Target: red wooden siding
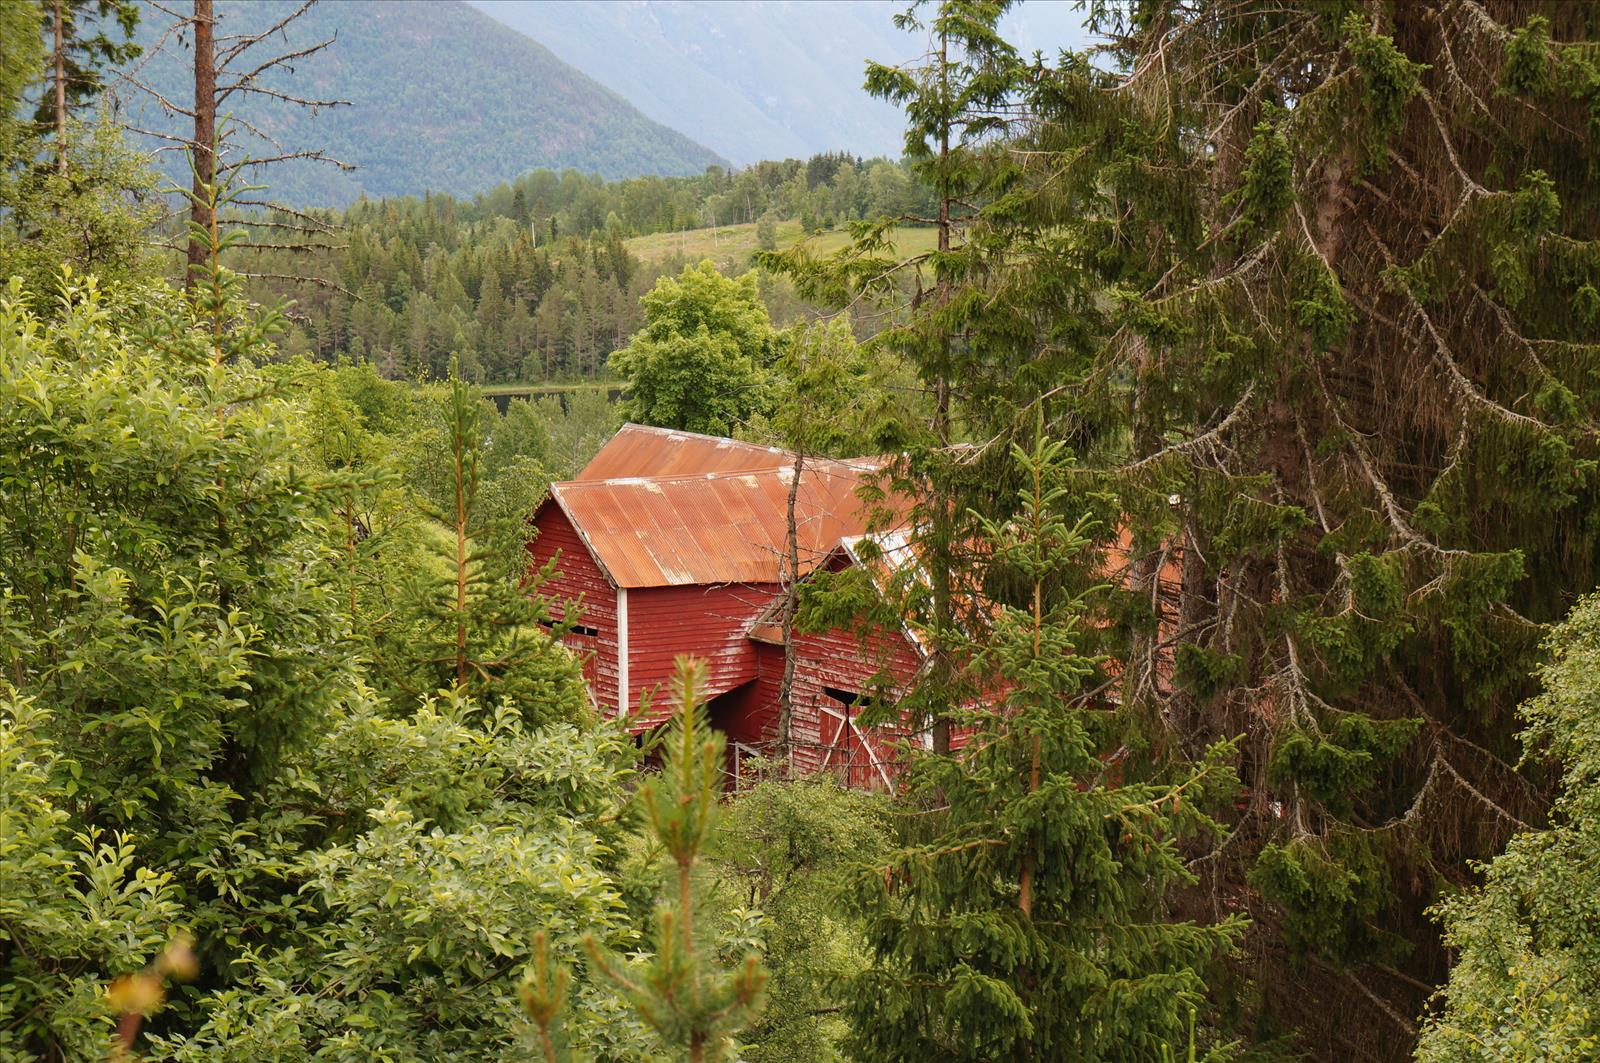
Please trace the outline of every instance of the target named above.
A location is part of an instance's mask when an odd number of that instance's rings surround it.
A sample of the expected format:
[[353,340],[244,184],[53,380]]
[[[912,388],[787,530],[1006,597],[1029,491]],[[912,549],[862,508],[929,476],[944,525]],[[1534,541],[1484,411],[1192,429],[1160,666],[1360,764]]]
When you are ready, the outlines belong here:
[[779,590],[772,584],[727,584],[723,585],[635,588],[628,590],[628,633],[630,704],[637,706],[640,695],[652,691],[652,712],[638,721],[640,727],[665,719],[672,713],[668,698],[675,657],[683,653],[704,659],[708,669],[707,700],[723,695],[757,679],[759,668],[756,645],[745,634],[752,619],[770,606]]
[[[558,505],[547,499],[533,518],[538,533],[528,547],[532,567],[537,571],[553,557],[557,558],[557,573],[541,590],[552,602],[557,619],[571,619],[597,632],[592,636],[574,633],[565,642],[576,653],[593,655],[584,667],[596,704],[613,711],[617,703],[618,664],[615,591]],[[580,614],[573,618],[563,616],[562,601],[581,598]]]
[[[875,677],[888,676],[892,689],[906,686],[922,662],[920,656],[903,633],[876,631],[869,636],[864,647],[855,632],[835,628],[824,632],[795,634],[796,662],[792,697],[791,749],[794,768],[801,773],[834,771],[849,785],[865,788],[884,788],[896,775],[894,744],[908,733],[903,727],[860,728],[855,721],[859,708],[849,709],[827,690],[867,694]],[[773,665],[782,673],[782,647],[772,647]]]
[[[862,789],[883,789],[899,776],[895,744],[907,736],[907,729],[893,726],[864,729],[857,726],[858,707],[846,713],[844,704],[828,694],[828,689],[857,693],[868,691],[875,677],[888,676],[891,689],[907,685],[922,661],[908,639],[899,632],[871,634],[864,652],[854,631],[836,629],[816,634],[795,634],[796,663],[792,699],[791,742],[792,769],[801,774],[832,772],[845,784]],[[759,664],[757,678],[712,702],[712,722],[728,736],[731,773],[737,773],[745,756],[751,753],[771,756],[778,736],[778,697],[785,657],[781,646],[764,640],[752,640]]]

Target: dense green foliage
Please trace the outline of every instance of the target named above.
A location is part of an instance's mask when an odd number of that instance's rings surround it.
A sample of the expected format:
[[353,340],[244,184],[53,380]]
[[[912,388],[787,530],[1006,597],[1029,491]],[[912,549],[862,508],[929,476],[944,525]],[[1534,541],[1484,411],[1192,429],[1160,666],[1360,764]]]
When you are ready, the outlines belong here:
[[[440,192],[469,196],[538,166],[618,177],[647,173],[693,174],[723,160],[682,134],[643,117],[636,109],[538,44],[462,3],[375,2],[318,4],[289,26],[283,51],[293,51],[337,35],[338,47],[275,72],[265,85],[281,93],[303,96],[307,84],[322,98],[348,101],[351,106],[313,112],[280,100],[234,97],[235,116],[295,151],[312,144],[356,168],[348,172],[308,163],[286,163],[272,176],[275,199],[293,205],[342,206],[358,199]],[[185,63],[190,53],[172,44],[153,52],[172,21],[166,14],[147,8],[138,38],[152,53],[140,67],[140,77],[166,98],[181,104],[193,94]],[[219,0],[217,36],[265,30],[300,5],[287,0]],[[144,93],[132,93],[128,99],[132,124],[159,132],[174,132],[173,122]],[[282,154],[271,141],[244,134],[242,149],[255,158]],[[181,157],[163,156],[168,177],[186,185],[189,177]]]
[[526,225],[495,215],[477,223],[463,220],[458,205],[444,197],[353,206],[342,218],[344,248],[292,256],[287,252],[256,255],[260,271],[326,277],[338,287],[258,282],[258,291],[295,298],[302,322],[284,338],[284,351],[324,360],[345,359],[375,364],[387,377],[444,378],[455,360],[462,375],[476,381],[545,380],[594,376],[640,322],[639,300],[654,277],[627,253],[617,232],[586,239],[536,240]]
[[[1180,8],[1158,2],[1104,10],[1115,44],[1112,75],[1073,63],[1033,76],[1034,148],[1069,163],[1000,174],[1020,210],[998,207],[1009,276],[1043,279],[1018,256],[1061,246],[1040,218],[1075,214],[1068,254],[1102,294],[1104,338],[1075,403],[1084,419],[1115,416],[1123,436],[1098,465],[1134,528],[1135,575],[1177,558],[1171,629],[1137,640],[1129,649],[1130,696],[1161,715],[1180,750],[1243,734],[1239,768],[1247,793],[1230,848],[1205,865],[1211,897],[1236,896],[1254,920],[1255,1034],[1291,1026],[1314,1051],[1395,1059],[1409,1053],[1417,1014],[1449,960],[1423,910],[1543,810],[1537,779],[1516,769],[1513,708],[1526,694],[1540,632],[1596,581],[1595,333],[1577,312],[1600,267],[1590,51],[1600,31],[1593,7],[1550,5],[1548,21],[1517,2],[1274,5],[1219,0]],[[1165,639],[1192,677],[1168,692],[1157,682]]]
[[[67,0],[59,6],[62,22],[61,60],[65,111],[58,126],[54,87],[55,13],[30,3],[5,4],[0,10],[0,277],[21,276],[28,291],[46,300],[54,293],[57,275],[65,264],[80,276],[95,274],[106,284],[145,274],[153,255],[146,238],[158,214],[151,198],[157,181],[125,146],[119,126],[95,111],[107,64],[122,61],[138,51],[125,38],[136,19],[136,7],[111,0]],[[22,114],[29,99],[38,105],[27,119]]]
[[[509,463],[495,462],[495,446],[486,431],[486,421],[501,421],[470,386],[455,376],[433,406],[443,424],[422,434],[421,447],[444,458],[441,480],[418,491],[420,507],[435,530],[408,559],[414,566],[381,617],[372,618],[373,655],[396,690],[413,695],[447,687],[484,701],[503,699],[514,704],[529,722],[581,721],[589,712],[586,693],[568,680],[558,663],[568,656],[551,638],[552,618],[538,591],[548,572],[526,573],[527,519],[548,481],[529,440],[512,438],[501,443],[501,451],[523,444]],[[523,402],[505,428],[527,421],[528,406]],[[395,579],[389,558],[382,560],[388,581]]]
[[25,131],[10,143],[10,153],[0,144],[0,199],[8,207],[0,222],[0,260],[8,276],[23,277],[26,291],[43,305],[54,295],[58,273],[64,265],[80,277],[91,274],[110,284],[147,275],[157,253],[144,240],[160,211],[155,201],[156,179],[126,147],[119,130],[104,118],[94,124],[70,123],[65,172],[41,161],[41,152],[54,150],[46,141]]
[[889,840],[883,798],[843,788],[833,778],[786,779],[775,772],[729,802],[707,857],[717,886],[713,895],[725,909],[758,912],[762,915],[760,939],[766,968],[771,972],[766,1004],[754,1025],[746,1032],[744,1054],[753,1063],[826,1063],[840,1059],[846,1027],[839,1013],[848,997],[847,980],[867,961],[862,924],[840,903],[854,869],[882,861]]
[[[105,86],[107,68],[127,63],[138,56],[141,48],[130,39],[139,21],[140,9],[130,0],[53,0],[47,11],[40,12],[39,24],[50,39],[47,57],[49,92],[41,92],[33,113],[33,125],[42,131],[72,118],[74,110],[94,101]],[[24,72],[31,66],[19,53],[16,60]],[[58,102],[65,105],[65,114],[58,113]],[[20,19],[28,16],[20,14],[11,16]],[[55,67],[59,57],[59,76]],[[12,5],[27,8],[33,5]]]
[[1546,640],[1551,659],[1541,669],[1542,692],[1522,707],[1528,756],[1555,761],[1563,776],[1550,828],[1518,834],[1486,868],[1484,886],[1448,899],[1441,909],[1448,942],[1459,954],[1436,1014],[1425,1029],[1417,1059],[1423,1063],[1462,1063],[1495,1060],[1578,1061],[1600,1054],[1600,1013],[1594,1004],[1600,991],[1600,936],[1595,933],[1600,880],[1600,685],[1600,599],[1590,596],[1582,600]]
[[[531,932],[545,928],[569,956],[585,933],[624,947],[634,939],[618,879],[617,828],[596,827],[618,810],[629,762],[620,734],[557,719],[584,695],[576,663],[551,645],[504,682],[474,683],[478,703],[453,690],[418,698],[376,693],[363,610],[347,608],[347,500],[370,487],[348,467],[321,459],[332,452],[295,381],[250,368],[269,351],[273,317],[240,316],[219,336],[169,289],[107,292],[71,283],[50,320],[32,315],[15,283],[0,313],[0,399],[3,403],[0,612],[4,651],[0,750],[6,762],[0,866],[6,933],[0,944],[6,1058],[103,1057],[112,1032],[103,985],[149,960],[181,929],[194,935],[201,971],[150,1024],[151,1044],[176,1058],[369,1058],[384,1045],[409,1057],[505,1050],[522,1036],[513,983],[531,961]],[[613,996],[584,983],[574,1032],[595,1054],[646,1052]],[[385,592],[402,604],[408,589],[398,578]]]
[[[729,175],[716,167],[699,177],[648,177],[612,182],[568,172],[536,171],[466,202],[443,195],[357,204],[325,218],[342,232],[335,246],[309,252],[251,252],[250,271],[289,277],[315,276],[333,282],[332,288],[264,278],[254,286],[264,297],[297,300],[296,322],[280,343],[288,353],[373,362],[388,376],[444,376],[455,355],[465,376],[479,381],[531,381],[595,376],[642,322],[640,300],[659,276],[687,266],[683,261],[641,262],[626,249],[627,237],[765,217],[801,221],[808,231],[863,217],[916,213],[923,209],[917,189],[903,168],[885,161],[831,155],[761,165]],[[793,299],[767,283],[762,299],[784,324],[799,314]]]
[[722,276],[709,261],[686,269],[676,278],[663,278],[643,300],[645,324],[628,345],[612,354],[608,365],[628,386],[622,412],[631,419],[659,426],[727,436],[737,426],[771,410],[770,370],[776,354],[777,335],[758,296],[754,272],[733,280]]
[[1083,563],[1086,521],[1065,523],[1064,447],[1037,437],[1031,450],[1014,453],[1026,481],[1013,520],[982,526],[984,565],[971,572],[975,586],[993,585],[1001,574],[1027,588],[1019,605],[996,603],[980,629],[946,633],[972,688],[986,692],[979,708],[950,707],[967,734],[960,753],[919,760],[902,797],[900,844],[884,865],[862,872],[855,901],[867,925],[874,963],[853,980],[846,1007],[856,1054],[873,1060],[983,1060],[1012,1059],[1148,1060],[1188,1048],[1194,1012],[1203,1005],[1206,969],[1239,935],[1236,920],[1208,926],[1172,919],[1167,906],[1175,889],[1193,881],[1179,846],[1192,835],[1215,837],[1223,831],[1209,813],[1232,791],[1225,745],[1170,778],[1105,778],[1118,735],[1114,719],[1088,696],[1097,663],[1078,651],[1089,598],[1067,578]]
[[21,106],[24,91],[37,82],[43,69],[44,53],[41,33],[43,20],[42,8],[31,4],[13,4],[0,8],[0,113],[11,121],[0,122],[8,138],[16,136],[16,116]]
[[604,229],[613,214],[628,235],[669,232],[700,227],[754,222],[769,214],[781,219],[808,220],[807,231],[865,218],[926,214],[926,193],[900,164],[882,157],[866,158],[844,152],[829,152],[798,158],[759,162],[734,171],[711,166],[702,175],[683,177],[648,176],[608,181],[568,171],[537,170],[497,186],[475,199],[469,211],[478,216],[506,215],[544,231],[553,216],[555,233],[586,235]]
[[[906,112],[905,166],[840,155],[620,183],[540,170],[467,202],[443,196],[355,204],[336,216],[347,233],[305,261],[261,250],[263,270],[324,275],[285,316],[242,298],[289,290],[218,266],[187,295],[155,282],[147,172],[123,151],[115,121],[42,129],[21,117],[45,81],[43,10],[0,3],[0,453],[0,1060],[100,1059],[125,1045],[150,1058],[675,1060],[1337,1058],[1459,1060],[1593,1058],[1596,1048],[1594,599],[1600,394],[1591,371],[1600,277],[1593,155],[1599,22],[1586,5],[1474,2],[1093,4],[1110,46],[1099,56],[1023,57],[1000,33],[1005,2],[946,0],[902,19],[933,45],[915,64],[869,66],[868,87]],[[599,720],[525,560],[523,520],[551,480],[577,471],[623,417],[793,445],[795,460],[877,452],[911,516],[910,547],[801,582],[791,543],[783,630],[876,621],[914,634],[927,662],[864,717],[920,724],[900,791],[876,798],[789,776],[780,742],[768,778],[723,800],[724,757],[687,669],[665,745]],[[729,220],[748,224],[764,250],[750,274],[633,257],[629,238]],[[599,387],[494,407],[472,380],[597,376],[606,365],[626,379],[620,408]],[[842,253],[780,245],[803,229],[849,223]],[[933,248],[912,254],[891,229],[909,212]],[[636,781],[641,751],[665,770]]]
[[778,444],[805,457],[853,458],[897,450],[907,435],[914,433],[920,399],[902,364],[881,346],[864,345],[857,342],[848,316],[844,315],[789,330],[773,368],[774,399],[770,416],[746,422],[745,432],[758,437],[769,434]]

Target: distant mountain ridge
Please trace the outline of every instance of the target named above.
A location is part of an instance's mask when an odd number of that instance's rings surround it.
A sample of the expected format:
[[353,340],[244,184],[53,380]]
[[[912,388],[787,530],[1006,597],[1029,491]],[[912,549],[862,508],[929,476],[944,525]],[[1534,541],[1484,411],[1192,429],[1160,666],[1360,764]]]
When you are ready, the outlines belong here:
[[[574,169],[607,177],[695,174],[727,160],[689,137],[648,118],[616,93],[561,60],[541,44],[457,0],[324,0],[291,25],[286,45],[300,48],[337,33],[337,42],[324,52],[299,62],[281,81],[299,95],[351,100],[353,106],[311,112],[255,96],[239,103],[240,114],[293,149],[319,148],[359,167],[352,173],[299,161],[275,167],[268,177],[274,198],[297,204],[342,205],[363,196],[382,197],[437,191],[467,197],[534,168]],[[298,0],[218,0],[219,34],[266,28],[297,5]],[[188,49],[169,43],[167,53],[150,59],[141,74],[171,99],[190,94]],[[172,125],[143,94],[126,87],[121,92],[135,125],[164,130]],[[138,37],[149,47],[161,36],[171,18],[146,4]],[[174,178],[186,177],[183,161],[165,153],[165,167]],[[251,154],[275,154],[265,142],[256,141]]]
[[[649,117],[691,136],[741,165],[765,159],[804,158],[826,150],[899,157],[905,121],[895,106],[868,96],[862,87],[867,60],[902,63],[923,53],[927,36],[896,29],[892,17],[909,6],[908,0],[529,0],[468,0],[477,9],[545,44],[551,51],[625,97]],[[1080,46],[1088,39],[1079,10],[1061,0],[1027,0],[1007,15],[1001,29],[1025,53],[1038,49],[1051,54],[1066,46]]]

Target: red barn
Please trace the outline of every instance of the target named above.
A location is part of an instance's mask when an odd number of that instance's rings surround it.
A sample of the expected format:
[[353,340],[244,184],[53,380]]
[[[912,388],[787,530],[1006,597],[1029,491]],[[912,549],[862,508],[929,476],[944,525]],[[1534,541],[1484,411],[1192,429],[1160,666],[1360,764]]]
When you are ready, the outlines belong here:
[[[786,504],[794,481],[792,453],[727,439],[629,424],[619,431],[574,480],[554,484],[533,517],[537,535],[528,548],[536,568],[555,558],[557,573],[543,592],[556,601],[575,599],[581,611],[567,645],[586,656],[586,672],[596,703],[609,713],[625,708],[636,732],[656,727],[670,715],[665,693],[676,656],[689,653],[708,662],[707,704],[714,724],[728,734],[736,772],[744,756],[766,750],[777,738],[778,696],[784,658],[773,617],[782,594],[781,575],[787,538]],[[889,786],[894,776],[888,746],[900,733],[860,728],[852,719],[871,678],[885,669],[907,679],[921,663],[920,648],[908,632],[877,632],[863,649],[855,632],[837,631],[797,637],[791,737],[794,763],[804,770],[835,770],[854,786]],[[801,577],[821,565],[842,566],[854,563],[849,544],[865,531],[868,513],[857,492],[877,462],[807,459],[794,492]]]
[[[778,737],[780,686],[784,663],[780,626],[787,501],[794,480],[793,453],[728,439],[630,424],[623,427],[574,480],[554,484],[533,518],[537,533],[529,548],[534,567],[555,560],[557,573],[545,588],[560,617],[563,598],[579,603],[568,645],[583,656],[594,702],[609,714],[629,712],[635,733],[657,727],[672,714],[665,696],[676,656],[690,654],[708,662],[708,709],[713,723],[728,735],[734,773],[747,756],[768,751]],[[903,628],[796,633],[789,741],[792,764],[803,772],[832,771],[853,787],[892,787],[895,775],[894,744],[914,737],[901,727],[862,727],[858,721],[869,691],[886,683],[889,694],[909,683],[926,659],[915,630]],[[877,460],[806,460],[795,494],[800,576],[869,563],[861,551],[869,515],[858,491],[879,467]],[[1164,633],[1174,628],[1170,598],[1179,578],[1176,548],[1160,561],[1152,597]],[[874,570],[915,564],[902,529],[877,536]],[[1131,536],[1125,529],[1110,557],[1109,579],[1128,580]],[[1163,645],[1142,678],[1164,688],[1171,680],[1170,650]]]

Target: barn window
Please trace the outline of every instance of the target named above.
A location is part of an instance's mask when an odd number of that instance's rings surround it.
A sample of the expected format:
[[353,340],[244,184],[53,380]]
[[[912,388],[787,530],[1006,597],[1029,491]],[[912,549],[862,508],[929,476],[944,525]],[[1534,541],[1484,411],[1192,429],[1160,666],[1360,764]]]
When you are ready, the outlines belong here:
[[829,697],[842,703],[848,707],[861,708],[867,707],[872,703],[872,699],[859,693],[831,687],[824,686],[823,691]]
[[[569,633],[597,638],[599,634],[598,628],[582,625],[575,625],[569,629]],[[553,630],[560,621],[542,619],[537,622],[547,630]]]

